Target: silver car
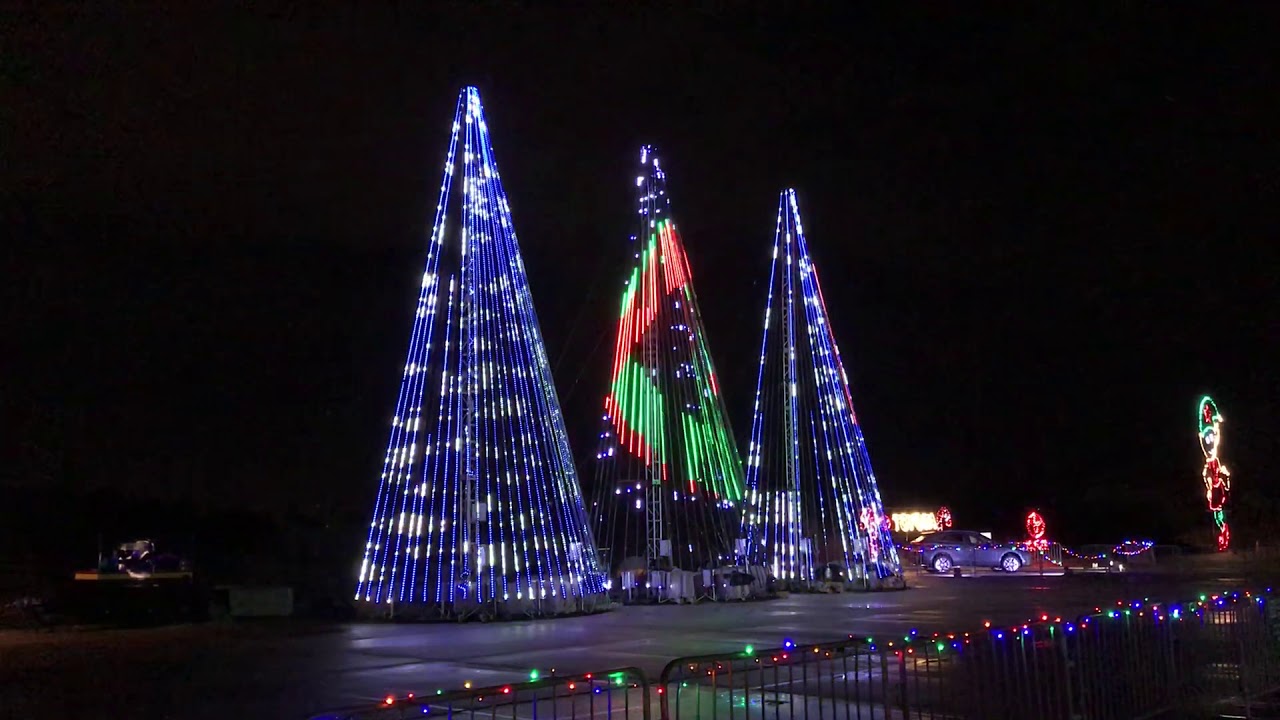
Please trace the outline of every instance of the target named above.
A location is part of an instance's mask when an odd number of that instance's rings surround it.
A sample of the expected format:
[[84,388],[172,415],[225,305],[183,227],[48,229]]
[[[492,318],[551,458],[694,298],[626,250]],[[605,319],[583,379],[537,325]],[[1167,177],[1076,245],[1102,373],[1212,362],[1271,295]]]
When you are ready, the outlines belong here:
[[998,569],[1010,573],[1015,572],[1032,562],[1032,554],[1020,543],[996,543],[976,531],[948,530],[922,535],[909,543],[922,565],[934,572],[945,574],[958,567],[980,567]]

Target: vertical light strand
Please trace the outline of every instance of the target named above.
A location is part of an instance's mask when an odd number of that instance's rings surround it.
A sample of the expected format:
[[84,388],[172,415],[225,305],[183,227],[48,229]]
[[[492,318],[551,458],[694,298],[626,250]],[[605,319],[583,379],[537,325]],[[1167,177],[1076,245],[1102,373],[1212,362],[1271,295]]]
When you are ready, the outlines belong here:
[[[519,324],[535,382],[534,398],[550,421],[540,424],[547,434],[549,448],[546,461],[551,467],[551,477],[547,489],[553,493],[559,515],[563,523],[555,536],[563,550],[554,557],[568,570],[558,575],[562,579],[568,576],[568,589],[561,583],[561,595],[565,597],[567,589],[578,598],[603,592],[603,582],[570,449],[559,402],[551,375],[549,363],[534,312],[526,274],[518,250],[518,242],[510,218],[509,203],[499,184],[497,190],[500,200],[499,210],[506,233],[506,247],[510,253],[515,301],[524,321]],[[496,182],[498,172],[495,163],[491,167]]]
[[[454,386],[456,375],[450,362],[451,353],[456,352],[456,344],[453,340],[457,311],[461,304],[457,276],[451,272],[448,278],[446,321],[443,336],[440,340],[439,379],[439,390],[436,401],[437,419],[427,445],[431,450],[433,457],[429,476],[424,463],[424,482],[431,485],[431,527],[437,532],[427,537],[427,545],[435,547],[435,603],[442,603],[451,598],[454,587],[453,576],[456,565],[455,542],[446,542],[446,538],[457,531],[456,513],[451,511],[456,505],[457,488],[448,480],[456,453],[452,452],[453,440],[451,429],[453,418],[453,406],[456,396]],[[423,580],[425,586],[432,585],[429,568]],[[444,572],[447,557],[449,573]]]
[[749,514],[744,512],[741,523],[740,535],[745,538],[744,558],[740,562],[751,562],[768,565],[767,561],[760,552],[757,528],[766,524],[760,502],[760,472],[762,449],[761,445],[764,422],[762,402],[767,350],[769,340],[775,278],[777,274],[783,205],[780,201],[777,214],[768,288],[766,298],[759,357],[757,387],[753,405],[752,424],[746,460],[745,479],[749,505]]
[[[829,534],[835,534],[841,547],[842,559],[847,563],[853,562],[849,539],[863,534],[857,523],[860,514],[858,499],[860,492],[856,482],[857,470],[849,460],[850,443],[846,423],[840,422],[847,409],[842,401],[844,396],[836,386],[836,375],[829,346],[826,342],[828,325],[815,298],[812,266],[794,202],[791,196],[792,209],[796,216],[799,257],[799,271],[803,287],[809,356],[813,363],[812,372],[818,412],[821,419],[822,432],[813,435],[815,453],[821,444],[827,457],[825,482],[820,476],[820,466],[815,464],[815,475],[818,479],[815,496],[822,525]],[[826,512],[828,496],[831,500],[834,526],[828,524]],[[876,518],[881,514],[877,508]]]
[[[830,387],[830,402],[834,405],[843,402],[840,408],[842,417],[834,420],[843,431],[846,449],[856,470],[850,475],[857,484],[857,490],[863,504],[872,506],[877,523],[874,530],[877,536],[876,541],[887,561],[876,568],[881,577],[900,571],[900,563],[891,533],[883,522],[885,514],[879,489],[852,402],[852,393],[827,314],[825,301],[817,272],[810,257],[801,225],[800,240],[809,272],[814,311],[820,319],[818,335],[824,347],[824,356],[828,358]],[[792,207],[799,227],[799,209],[794,189],[790,193]]]
[[[499,426],[505,433],[503,468],[495,467],[490,470],[498,480],[496,484],[496,503],[514,512],[499,513],[506,521],[506,528],[499,540],[501,562],[503,566],[503,598],[509,598],[510,590],[507,581],[509,562],[518,600],[524,600],[529,581],[528,556],[523,550],[529,538],[524,534],[526,509],[519,488],[524,482],[513,482],[512,477],[527,478],[531,450],[519,428],[523,408],[521,378],[527,360],[518,350],[518,320],[512,311],[511,287],[506,259],[507,236],[498,189],[493,183],[486,183],[491,235],[485,265],[492,300],[488,310],[492,321],[501,315],[500,327],[506,328],[501,342],[491,355],[495,376],[506,378],[499,386],[505,389],[501,397],[494,397],[509,412],[513,404],[519,414],[514,422],[509,414],[505,423]],[[483,173],[490,178],[497,178],[486,125],[480,124]]]
[[839,439],[851,466],[848,478],[852,479],[859,504],[872,509],[873,526],[865,529],[868,535],[874,534],[880,560],[876,565],[876,572],[882,577],[900,572],[900,565],[891,535],[883,522],[885,515],[879,490],[852,403],[852,395],[829,321],[817,273],[810,256],[802,225],[795,190],[790,190],[790,205],[796,220],[798,240],[805,266],[804,274],[808,287],[807,293],[812,311],[814,336],[826,366],[823,379],[827,391],[825,395],[830,412],[829,420],[839,432]]
[[[403,457],[403,418],[407,415],[406,410],[417,397],[407,372],[402,377],[401,389],[398,396],[373,515],[356,593],[356,600],[380,602],[387,558],[384,545],[390,540],[384,532],[389,529],[389,508],[399,477],[399,462]],[[446,208],[452,180],[452,166],[458,135],[460,114],[463,107],[461,100],[456,105],[447,158],[428,247],[428,256],[415,312],[405,367],[412,367],[424,344],[429,343],[431,322],[434,317],[435,304],[431,302],[431,280],[435,276],[440,256],[438,249],[447,216]],[[375,589],[371,575],[376,571],[379,578]]]
[[[450,277],[451,286],[452,318],[447,341],[453,352],[453,365],[446,365],[444,423],[440,431],[440,444],[444,455],[443,472],[439,479],[449,495],[448,516],[449,531],[447,541],[442,535],[442,543],[450,558],[449,573],[443,579],[447,589],[447,603],[451,605],[459,600],[459,587],[464,574],[469,577],[468,567],[471,542],[469,531],[462,521],[466,512],[461,485],[463,481],[463,442],[461,426],[465,408],[465,366],[462,356],[465,344],[463,331],[466,297],[460,271]],[[460,231],[465,233],[465,222],[460,224]]]
[[[445,331],[441,344],[441,351],[438,402],[437,429],[427,446],[432,449],[433,458],[429,476],[424,477],[424,483],[429,478],[447,477],[450,439],[448,435],[442,434],[442,429],[447,427],[445,413],[449,412],[450,402],[453,396],[451,391],[452,375],[449,371],[450,338],[454,320],[454,311],[457,304],[457,279],[450,274],[448,288]],[[428,547],[435,546],[435,603],[444,602],[445,582],[451,582],[452,570],[447,581],[444,572],[445,555],[453,545],[445,546],[446,523],[450,523],[449,532],[456,531],[456,522],[449,522],[452,518],[444,513],[451,503],[451,485],[446,482],[430,482],[431,498],[429,509],[432,533],[428,534]],[[429,572],[424,572],[424,587],[430,587]],[[438,510],[436,504],[437,495],[441,501]],[[428,472],[424,462],[424,473]]]
[[[502,373],[507,382],[495,383],[495,388],[507,388],[506,392],[495,401],[502,403],[506,443],[502,441],[504,466],[498,485],[498,502],[510,507],[515,514],[507,513],[508,533],[502,541],[505,546],[509,546],[517,599],[523,599],[526,593],[533,599],[530,573],[528,567],[526,512],[534,512],[526,507],[521,489],[526,483],[512,481],[512,476],[520,474],[527,462],[527,449],[517,427],[513,425],[509,411],[513,402],[520,408],[520,388],[515,378],[507,375],[528,362],[517,351],[513,342],[499,342],[491,359],[494,373]],[[493,183],[486,183],[491,234],[485,264],[492,301],[487,311],[494,319],[502,312],[504,335],[508,341],[515,340],[516,319],[512,312],[511,285],[508,279],[509,268],[504,269],[507,239],[501,209],[501,200]],[[482,137],[481,148],[484,172],[496,177],[486,126],[479,126]],[[504,573],[504,598],[509,595],[509,589],[505,586],[507,551],[503,549]]]

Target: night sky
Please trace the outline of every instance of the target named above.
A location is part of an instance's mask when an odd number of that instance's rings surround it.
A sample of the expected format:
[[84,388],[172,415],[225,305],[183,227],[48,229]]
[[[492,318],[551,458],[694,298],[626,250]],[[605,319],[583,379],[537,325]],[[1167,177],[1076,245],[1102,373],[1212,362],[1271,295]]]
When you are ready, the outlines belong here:
[[368,520],[395,398],[457,91],[467,83],[480,88],[580,469],[588,478],[633,219],[635,162],[640,143],[658,145],[739,442],[747,434],[778,190],[794,185],[881,488],[890,507],[951,505],[960,525],[1012,534],[1033,505],[1063,537],[1102,542],[1140,534],[1213,540],[1201,504],[1195,407],[1201,393],[1213,393],[1226,417],[1224,459],[1234,472],[1239,534],[1279,509],[1280,293],[1280,113],[1276,15],[1262,5],[1111,3],[1095,14],[1068,3],[1055,12],[932,8],[877,13],[829,10],[837,5],[705,3],[551,12],[523,3],[426,3],[367,10],[268,2],[253,10],[147,12],[108,4],[5,11],[0,82],[0,165],[7,279],[3,286],[5,488],[57,488],[70,496],[101,489],[193,507]]

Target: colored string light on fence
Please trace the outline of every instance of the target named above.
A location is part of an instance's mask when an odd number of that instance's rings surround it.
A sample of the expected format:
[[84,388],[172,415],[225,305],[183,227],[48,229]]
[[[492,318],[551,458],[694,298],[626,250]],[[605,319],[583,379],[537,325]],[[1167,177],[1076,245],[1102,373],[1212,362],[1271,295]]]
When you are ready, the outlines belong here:
[[1216,545],[1219,551],[1226,551],[1230,545],[1230,531],[1225,515],[1225,507],[1231,491],[1231,473],[1219,458],[1222,441],[1222,417],[1215,402],[1210,396],[1204,396],[1200,401],[1198,410],[1199,430],[1199,444],[1205,459],[1202,469],[1202,478],[1204,485],[1207,506],[1217,529]]
[[1111,554],[1129,557],[1136,557],[1154,549],[1155,543],[1150,540],[1137,541],[1125,540],[1107,552],[1089,554],[1076,552],[1065,546],[1061,548],[1064,554],[1076,559],[1097,561],[1106,559]]
[[[1052,616],[1043,612],[1021,623],[1011,624],[1006,627],[995,626],[989,621],[983,621],[982,626],[994,639],[1004,639],[1009,632],[1020,635],[1040,626],[1052,630],[1061,626],[1066,632],[1075,632],[1078,626],[1087,626],[1098,618],[1117,619],[1127,616],[1147,617],[1149,610],[1152,618],[1158,621],[1167,619],[1182,620],[1188,610],[1193,614],[1202,614],[1207,606],[1223,607],[1229,602],[1235,603],[1242,600],[1262,606],[1265,602],[1264,596],[1272,593],[1269,588],[1256,596],[1252,591],[1228,591],[1220,595],[1200,596],[1199,600],[1173,604],[1151,603],[1148,599],[1128,601],[1118,600],[1114,603],[1115,608],[1095,607],[1092,613],[1081,615],[1073,621],[1064,621],[1063,616]],[[918,638],[933,640],[943,637],[953,639],[958,636],[963,637],[968,645],[971,633],[944,632],[923,633],[913,630],[899,640],[886,643],[891,648],[898,642],[909,644]],[[864,641],[874,651],[876,642],[874,638],[868,636]]]
[[[1128,601],[1117,600],[1105,609],[1096,605],[1092,612],[1070,620],[1041,611],[1024,622],[995,627],[989,620],[981,622],[985,632],[924,632],[913,628],[899,639],[883,643],[895,657],[914,654],[918,648],[923,653],[944,651],[948,648],[962,652],[985,636],[993,644],[1014,638],[1020,641],[1041,631],[1053,634],[1059,629],[1070,634],[1091,628],[1097,619],[1132,622],[1137,618],[1151,618],[1153,622],[1184,621],[1189,614],[1203,624],[1206,610],[1244,603],[1265,612],[1265,605],[1274,588],[1268,587],[1260,592],[1245,590],[1227,590],[1220,593],[1200,595],[1197,600],[1171,603],[1152,603],[1149,598]],[[753,646],[746,646],[743,656],[751,658],[752,665],[807,663],[808,652],[798,652],[800,646],[791,638],[783,638],[780,649],[757,653]],[[860,653],[864,649],[875,653],[881,645],[873,637],[847,635],[847,641],[812,646],[812,652],[827,658],[840,651]],[[463,683],[463,691],[449,694],[482,702],[486,693],[515,694],[535,688],[539,678],[532,677],[528,683],[474,689],[471,680]],[[683,666],[689,676],[712,676],[735,669],[726,665],[733,659],[726,656],[713,659],[700,659]],[[561,679],[569,693],[575,691],[579,682],[587,683],[594,693],[601,694],[602,688],[594,682],[592,672]],[[605,677],[615,685],[624,685],[636,690],[640,683],[626,681],[624,672],[612,672]],[[437,689],[434,695],[435,703],[448,702],[445,689]],[[395,695],[389,695],[378,702],[385,707],[400,702]],[[403,700],[411,704],[416,695],[407,692]],[[689,680],[679,680],[679,688],[689,688]],[[665,689],[660,685],[656,691],[662,695]]]
[[458,616],[480,611],[537,615],[587,609],[604,596],[604,583],[531,294],[478,91],[467,87],[459,95],[400,387],[356,592],[357,601],[424,607],[426,616]]

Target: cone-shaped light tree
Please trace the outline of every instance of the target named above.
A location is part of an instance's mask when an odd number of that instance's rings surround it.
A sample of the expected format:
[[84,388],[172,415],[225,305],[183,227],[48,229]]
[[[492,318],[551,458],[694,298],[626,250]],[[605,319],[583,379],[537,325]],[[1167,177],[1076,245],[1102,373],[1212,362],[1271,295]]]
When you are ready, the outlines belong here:
[[357,601],[392,605],[396,613],[436,617],[519,614],[540,615],[589,610],[604,597],[604,582],[513,225],[477,89],[464,88],[458,101],[401,383],[356,592]]
[[681,237],[672,218],[664,171],[652,146],[640,150],[640,169],[635,181],[638,198],[636,234],[632,236],[633,262],[623,286],[609,386],[605,395],[591,511],[598,541],[609,550],[613,568],[696,570],[731,562],[743,488],[742,462],[729,425]]
[[817,273],[807,245],[794,190],[786,190],[780,196],[750,441],[746,461],[746,507],[742,517],[743,561],[766,566],[774,576],[790,586],[804,588],[813,583],[840,579],[880,587],[886,579],[900,575],[900,566],[865,443],[854,409],[848,379],[835,341]]

